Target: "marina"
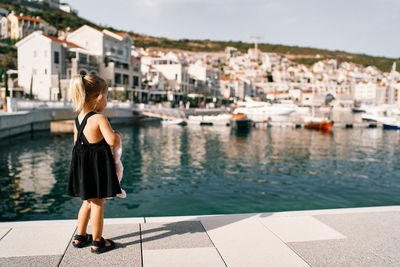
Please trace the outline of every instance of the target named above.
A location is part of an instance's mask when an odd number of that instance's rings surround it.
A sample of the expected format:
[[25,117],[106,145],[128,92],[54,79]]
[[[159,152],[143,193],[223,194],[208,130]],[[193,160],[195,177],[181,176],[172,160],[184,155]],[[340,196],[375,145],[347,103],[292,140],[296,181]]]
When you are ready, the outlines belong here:
[[[169,216],[201,214],[220,214],[330,208],[343,208],[361,206],[395,205],[400,204],[398,174],[400,164],[399,145],[400,136],[398,131],[387,131],[380,128],[333,128],[331,132],[288,127],[251,127],[249,131],[237,132],[226,126],[194,126],[165,125],[155,121],[141,125],[129,125],[115,124],[114,127],[122,132],[124,152],[122,158],[125,173],[122,186],[127,191],[127,198],[108,201],[105,217]],[[0,206],[1,221],[48,219],[73,219],[76,215],[76,207],[81,200],[66,196],[70,156],[73,136],[71,132],[37,131],[0,140],[0,176],[2,192],[0,200],[4,205]]]
[[400,208],[400,63],[396,23],[399,19],[399,1],[267,1],[96,1],[96,6],[88,1],[30,0],[0,0],[0,266],[82,266],[195,267],[400,266],[399,240]]

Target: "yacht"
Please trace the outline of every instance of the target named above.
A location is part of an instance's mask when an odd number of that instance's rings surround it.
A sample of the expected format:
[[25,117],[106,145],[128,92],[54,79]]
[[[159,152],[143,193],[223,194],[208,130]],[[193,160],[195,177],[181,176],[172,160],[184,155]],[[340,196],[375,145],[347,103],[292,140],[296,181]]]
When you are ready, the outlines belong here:
[[272,104],[268,102],[255,101],[250,98],[246,98],[245,101],[238,101],[235,109],[233,114],[244,114],[253,121],[258,122],[265,122],[269,120],[271,116],[287,116],[296,111],[296,105],[292,104]]
[[378,106],[374,106],[364,107],[365,111],[365,114],[363,114],[362,119],[363,121],[378,122],[382,122],[388,119],[393,119],[400,115],[400,108],[396,105],[380,105]]
[[224,126],[229,125],[231,117],[231,114],[220,114],[218,115],[193,115],[189,116],[187,122],[190,124],[194,124],[204,126],[210,125],[208,126],[219,125]]

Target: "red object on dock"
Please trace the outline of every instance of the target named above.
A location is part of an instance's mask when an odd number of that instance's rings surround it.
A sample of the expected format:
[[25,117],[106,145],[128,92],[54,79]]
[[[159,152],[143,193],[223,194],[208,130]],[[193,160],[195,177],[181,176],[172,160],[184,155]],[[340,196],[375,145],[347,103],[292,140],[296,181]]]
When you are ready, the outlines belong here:
[[333,125],[334,122],[332,121],[324,121],[326,120],[319,122],[307,122],[304,127],[308,129],[323,130],[330,130],[330,129]]

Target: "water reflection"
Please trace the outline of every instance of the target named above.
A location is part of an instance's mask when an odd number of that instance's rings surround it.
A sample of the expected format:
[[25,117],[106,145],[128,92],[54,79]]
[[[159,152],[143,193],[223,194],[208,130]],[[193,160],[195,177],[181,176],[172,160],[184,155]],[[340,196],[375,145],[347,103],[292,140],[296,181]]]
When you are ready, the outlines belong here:
[[[106,202],[106,217],[152,216],[251,212],[304,209],[399,204],[399,133],[395,131],[383,131],[379,129],[334,129],[332,133],[288,128],[254,128],[244,134],[231,131],[229,127],[180,127],[155,125],[146,127],[119,127],[124,137],[122,162],[124,166],[124,176],[122,184],[128,195],[127,199],[115,199]],[[72,134],[35,133],[31,140],[29,136],[21,136],[0,141],[0,220],[49,219],[75,218],[80,200],[71,198],[65,194],[66,190],[72,144]]]

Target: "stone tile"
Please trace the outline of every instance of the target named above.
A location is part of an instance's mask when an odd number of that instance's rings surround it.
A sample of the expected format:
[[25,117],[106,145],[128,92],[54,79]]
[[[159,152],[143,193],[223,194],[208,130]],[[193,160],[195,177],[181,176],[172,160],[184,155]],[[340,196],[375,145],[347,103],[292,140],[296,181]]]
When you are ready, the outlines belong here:
[[63,255],[52,255],[48,256],[32,256],[16,257],[12,257],[0,258],[0,266],[15,267],[25,266],[36,267],[43,267],[58,266],[58,264],[62,256]]
[[63,226],[67,225],[76,226],[77,222],[76,218],[75,220],[47,220],[29,221],[25,221],[5,222],[0,222],[0,227],[11,227],[9,228],[18,227],[28,227],[45,226],[49,227],[56,226]]
[[152,249],[163,249],[184,248],[207,247],[213,247],[212,243],[200,222],[196,221],[185,221],[181,222],[174,222],[161,224],[151,223],[141,224],[142,238],[142,242],[143,250]]
[[0,240],[9,232],[11,228],[9,227],[0,227]]
[[215,246],[228,266],[250,266],[254,267],[259,266],[307,266],[309,265],[305,262],[284,243],[270,231],[255,217],[239,219],[239,217],[225,218],[222,217],[217,219],[201,221]]
[[360,213],[377,212],[381,212],[400,211],[400,206],[384,206],[380,207],[371,207],[349,208],[328,209],[316,210],[310,210],[290,211],[270,213],[260,213],[259,215],[261,218],[266,217],[275,216],[279,217],[300,216],[310,216],[319,215],[342,214],[349,214]]
[[34,226],[30,227],[26,226],[15,226],[0,242],[0,257],[36,256],[43,255],[59,255],[63,254],[75,230],[75,226],[69,225],[63,225],[57,226],[55,225],[51,227],[45,226]]
[[268,217],[259,219],[266,227],[279,237],[282,241],[287,242],[297,242],[319,240],[338,239],[347,238],[341,234],[325,224],[316,219],[311,216],[294,216],[292,217]]
[[[102,254],[95,254],[90,252],[90,246],[83,248],[74,248],[70,242],[70,244],[61,262],[60,266],[110,266],[114,265],[123,266],[141,266],[141,259],[140,236],[139,224],[126,224],[122,225],[112,224],[106,224],[104,227],[103,234],[104,238],[108,238],[111,239],[117,243],[117,248]],[[87,232],[91,232],[90,227]]]
[[143,265],[146,267],[163,267],[167,266],[180,267],[211,267],[226,266],[217,251],[214,247],[203,247],[201,248],[174,249],[148,250],[143,250]]
[[104,224],[108,224],[106,225],[113,224],[129,224],[136,223],[134,224],[144,223],[144,218],[142,217],[135,217],[133,218],[108,218],[104,219]]
[[314,216],[320,221],[344,234],[348,238],[334,240],[287,243],[292,249],[313,266],[400,266],[400,255],[399,251],[400,237],[400,212],[375,212],[372,213],[338,214]]
[[221,218],[221,217],[228,218],[245,218],[252,217],[258,215],[258,213],[246,213],[242,214],[225,214],[207,215],[187,216],[175,216],[155,217],[145,217],[146,223],[159,223],[170,222],[191,221],[199,221],[208,219]]
[[162,223],[171,222],[190,221],[199,221],[199,216],[167,216],[165,217],[146,217],[145,219],[146,223]]

